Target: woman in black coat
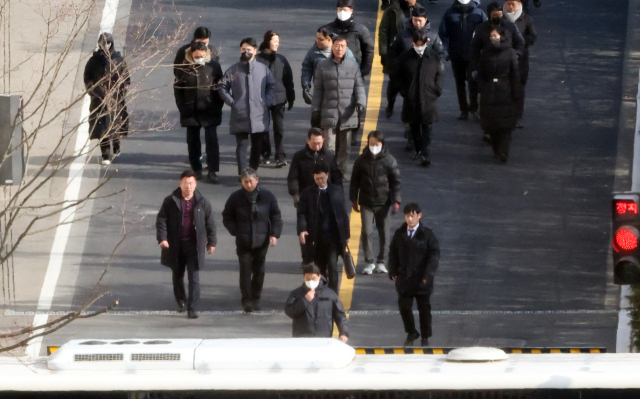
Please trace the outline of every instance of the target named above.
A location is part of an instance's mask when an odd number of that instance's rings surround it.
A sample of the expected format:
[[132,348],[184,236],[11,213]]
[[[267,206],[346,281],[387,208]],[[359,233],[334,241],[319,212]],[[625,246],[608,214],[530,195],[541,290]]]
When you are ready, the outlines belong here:
[[[270,108],[273,124],[273,128],[276,151],[276,167],[282,167],[287,165],[283,142],[284,134],[283,120],[284,120],[285,105],[288,103],[287,109],[291,110],[293,106],[295,98],[295,94],[292,70],[286,58],[282,55],[277,53],[279,46],[279,35],[270,29],[265,33],[263,42],[259,45],[259,52],[256,56],[256,60],[268,66],[276,81],[276,91],[275,100]],[[270,164],[271,146],[268,133],[263,143],[262,148],[263,163]]]
[[102,155],[102,164],[106,166],[111,163],[111,147],[113,147],[113,155],[118,156],[120,152],[120,138],[128,134],[129,127],[128,114],[125,101],[126,92],[130,82],[130,76],[125,62],[119,52],[115,51],[113,37],[108,33],[104,33],[99,36],[98,48],[86,64],[83,77],[85,86],[91,99],[89,120],[90,138],[100,140],[100,147]]
[[190,48],[186,50],[183,64],[177,68],[174,89],[175,101],[180,113],[180,125],[187,128],[187,138],[189,161],[197,179],[201,179],[202,175],[200,129],[204,127],[208,169],[208,178],[211,183],[218,183],[216,174],[219,170],[219,147],[217,135],[217,126],[221,124],[223,102],[217,92],[217,85],[223,74],[219,63],[212,59],[211,51],[204,42],[193,42]]
[[512,47],[508,37],[501,28],[490,32],[490,44],[481,54],[477,75],[477,79],[481,96],[481,123],[486,139],[490,139],[495,156],[500,158],[503,163],[507,162],[512,131],[515,127],[518,116],[517,102],[522,95],[522,88],[517,53]]

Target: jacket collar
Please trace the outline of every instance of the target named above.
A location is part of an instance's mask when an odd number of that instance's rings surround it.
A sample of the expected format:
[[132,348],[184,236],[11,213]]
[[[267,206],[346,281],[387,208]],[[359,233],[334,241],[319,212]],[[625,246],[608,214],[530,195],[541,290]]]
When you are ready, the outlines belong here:
[[[311,149],[307,143],[305,146],[305,154],[310,158],[314,158],[314,156],[315,152],[311,150]],[[321,156],[325,154],[324,145],[318,152],[319,156]]]
[[[180,210],[182,206],[181,202],[183,198],[182,195],[180,187],[179,187],[172,193],[172,197],[176,203]],[[202,196],[196,188],[193,198],[196,204],[198,204],[201,200]]]

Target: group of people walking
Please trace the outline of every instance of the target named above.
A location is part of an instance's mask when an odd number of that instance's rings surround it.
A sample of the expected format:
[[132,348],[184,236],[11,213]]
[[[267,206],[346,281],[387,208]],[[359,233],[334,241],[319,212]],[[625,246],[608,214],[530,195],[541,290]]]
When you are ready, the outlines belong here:
[[[346,179],[350,148],[366,108],[364,77],[371,73],[374,45],[369,29],[354,20],[354,0],[337,0],[337,19],[319,28],[302,65],[301,85],[304,102],[311,105],[310,124],[305,147],[293,155],[286,180],[296,211],[304,281],[287,299],[284,312],[293,319],[293,336],[330,336],[334,320],[345,343],[348,338],[348,322],[338,296],[340,283],[339,257],[347,256],[350,230],[343,185],[349,181],[348,198],[354,213],[360,213],[362,225],[361,238],[365,261],[361,274],[388,273],[398,292],[398,303],[406,334],[405,346],[422,336],[421,345],[427,345],[431,332],[430,297],[440,255],[439,244],[432,231],[421,222],[422,209],[413,201],[403,207],[405,223],[390,235],[390,214],[399,211],[402,202],[400,170],[380,131],[368,132],[367,145],[354,163],[350,181]],[[288,165],[284,144],[284,113],[292,108],[296,97],[291,66],[279,51],[280,35],[269,29],[260,45],[251,37],[240,41],[240,60],[223,73],[216,49],[209,44],[211,33],[206,27],[198,27],[191,42],[178,50],[174,62],[174,93],[181,124],[186,130],[190,169],[182,173],[179,188],[165,199],[157,217],[157,238],[161,251],[161,262],[172,269],[174,295],[180,312],[187,310],[189,318],[198,318],[199,272],[206,255],[215,253],[216,228],[209,201],[195,188],[204,177],[200,133],[203,128],[207,155],[207,181],[217,184],[220,159],[217,131],[225,103],[230,107],[229,131],[235,136],[238,173],[242,187],[230,195],[222,213],[222,224],[235,239],[240,269],[241,304],[245,312],[259,311],[268,247],[277,245],[284,226],[276,196],[259,183],[259,165],[271,163],[269,128],[273,119],[276,168]],[[379,49],[384,73],[389,75],[385,116],[391,118],[398,93],[403,97],[402,115],[408,147],[422,166],[429,166],[432,126],[438,119],[437,99],[442,95],[446,60],[451,62],[462,121],[471,117],[482,124],[484,141],[491,143],[495,156],[505,163],[508,159],[511,131],[522,126],[524,91],[528,73],[528,48],[537,40],[532,18],[525,13],[522,0],[507,0],[502,7],[496,2],[488,4],[486,15],[475,0],[456,0],[444,14],[437,33],[432,32],[426,9],[416,0],[393,0],[385,10],[379,30]],[[123,59],[113,48],[113,37],[103,33],[97,50],[85,68],[85,83],[92,99],[91,136],[100,140],[104,165],[119,153],[119,139],[129,131],[124,97],[130,79]],[[419,310],[420,332],[416,329],[411,308],[415,298]],[[374,225],[380,238],[378,253],[374,253],[372,237]],[[106,105],[110,93],[116,106],[106,112],[96,112]],[[188,277],[188,293],[184,287],[185,271]],[[118,128],[100,127],[110,123]],[[104,79],[109,74],[117,79]]]

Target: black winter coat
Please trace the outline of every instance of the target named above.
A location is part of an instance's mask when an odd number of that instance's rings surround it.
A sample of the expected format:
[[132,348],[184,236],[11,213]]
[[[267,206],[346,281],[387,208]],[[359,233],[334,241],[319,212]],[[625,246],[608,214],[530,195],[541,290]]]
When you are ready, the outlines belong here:
[[[496,28],[491,23],[491,21],[487,21],[476,28],[471,45],[470,57],[471,63],[468,70],[473,71],[477,70],[482,51],[489,48],[491,44],[490,39],[490,33]],[[525,52],[525,41],[518,28],[515,24],[503,18],[500,27],[504,30],[508,40],[520,58]]]
[[498,47],[491,45],[481,55],[477,78],[479,92],[481,96],[480,102],[481,124],[483,129],[487,132],[499,130],[513,130],[516,124],[517,116],[517,100],[523,96],[517,53],[506,40],[500,43]]
[[337,294],[327,286],[327,281],[325,277],[321,276],[320,284],[316,289],[316,293],[314,299],[310,302],[304,297],[309,290],[304,283],[299,287],[291,292],[285,305],[285,314],[293,319],[292,328],[292,335],[294,338],[301,337],[331,337],[333,332],[333,323],[335,322],[341,335],[349,336],[348,329],[348,322],[344,308]]
[[[188,49],[191,47],[191,43],[188,43],[179,48],[176,54],[174,61],[174,76],[178,77],[177,76],[177,72],[179,71],[179,66],[183,64],[184,62],[186,51]],[[213,61],[219,62],[219,58],[217,49],[214,49],[211,45],[207,45],[208,48],[211,54],[211,57]]]
[[[388,59],[387,64],[390,76],[393,76],[393,71],[401,54],[405,51],[413,47],[412,36],[416,29],[411,23],[409,23],[407,29],[400,30],[391,44],[388,51]],[[442,72],[445,70],[446,54],[443,43],[437,34],[430,34],[430,22],[429,20],[423,29],[429,34],[429,42],[427,46],[438,54],[440,60]]]
[[[161,256],[161,264],[174,269],[179,265],[179,252],[182,229],[182,198],[181,189],[178,188],[169,196],[165,198],[156,219],[157,239],[158,243],[164,240],[168,241],[169,245],[169,249],[162,249]],[[198,268],[202,267],[205,263],[206,248],[211,246],[215,247],[217,242],[215,222],[209,201],[196,190],[194,194],[195,205],[193,221],[197,238]]]
[[350,186],[349,198],[352,203],[356,202],[361,205],[372,207],[387,205],[394,203],[401,203],[401,184],[399,168],[396,159],[390,154],[386,145],[384,145],[381,151],[378,155],[373,155],[367,146],[359,157],[354,162]]
[[323,147],[318,152],[317,160],[314,156],[315,154],[306,144],[305,148],[297,152],[293,155],[289,170],[287,179],[288,191],[291,196],[299,196],[304,189],[315,184],[312,171],[315,164],[322,162],[328,165],[330,169],[329,182],[342,187],[343,174],[338,166],[335,153]]
[[[417,228],[412,239],[408,238],[407,223],[404,224],[395,232],[389,247],[389,278],[397,277],[395,284],[397,292],[407,295],[423,295],[432,293],[435,274],[438,268],[440,256],[439,243],[431,230],[421,223]],[[422,280],[427,280],[425,284]]]
[[203,65],[195,64],[188,49],[184,62],[177,70],[174,86],[174,93],[176,104],[180,113],[180,122],[182,127],[197,126],[221,125],[222,108],[224,103],[217,92],[217,85],[223,75],[220,64],[212,59]]
[[[309,234],[306,238],[306,243],[304,246],[304,253],[312,256],[315,252],[315,242],[318,238],[317,236],[318,218],[318,207],[320,191],[319,187],[314,184],[301,192],[300,199],[297,209],[297,235],[306,230]],[[328,184],[328,192],[339,234],[338,239],[340,243],[339,254],[343,253],[347,241],[350,237],[349,219],[345,209],[344,198],[344,193],[341,187],[333,184]]]
[[422,5],[417,3],[411,8],[405,0],[399,0],[391,3],[391,5],[384,11],[378,31],[379,45],[379,53],[381,57],[381,61],[383,66],[383,73],[388,74],[392,71],[388,62],[390,59],[388,56],[389,49],[393,42],[398,32],[406,28],[408,24],[411,24],[411,18],[416,9],[425,9]]
[[525,42],[525,49],[519,61],[521,80],[523,84],[527,84],[529,69],[529,47],[533,45],[537,39],[537,31],[535,30],[533,18],[523,12],[521,16],[517,19],[515,23]]
[[256,56],[256,60],[267,66],[275,78],[276,84],[275,100],[273,102],[273,106],[283,104],[286,102],[293,103],[295,100],[295,93],[292,70],[286,58],[280,54],[274,53],[268,53],[261,51]]
[[394,72],[393,84],[398,86],[399,92],[404,98],[401,118],[403,123],[420,123],[424,126],[432,124],[438,120],[437,99],[442,93],[444,73],[441,69],[440,61],[436,51],[426,48],[421,58],[412,47],[403,53],[398,60],[398,65]]
[[362,24],[354,22],[353,17],[347,21],[341,21],[337,19],[325,26],[330,28],[332,32],[347,39],[348,48],[352,51],[359,66],[361,74],[363,78],[368,75],[371,71],[374,54],[374,41],[367,27]]
[[256,248],[266,244],[270,236],[279,238],[282,232],[283,224],[281,217],[281,213],[275,196],[269,191],[258,186],[259,194],[256,201],[258,211],[257,215],[253,215],[252,209],[252,205],[246,197],[244,188],[233,192],[226,203],[222,214],[223,218],[223,224],[231,235],[236,237],[236,245],[247,249]]
[[86,64],[83,76],[85,87],[89,92],[91,101],[90,106],[89,126],[91,139],[101,139],[106,136],[117,135],[127,135],[129,129],[128,114],[125,102],[126,91],[130,83],[130,75],[125,62],[119,52],[112,49],[109,54],[100,49],[95,51]]
[[443,16],[439,26],[439,30],[438,34],[444,45],[450,57],[467,61],[469,60],[470,46],[474,32],[477,26],[488,20],[485,12],[472,1],[466,5],[462,5],[456,0],[452,7],[447,10]]

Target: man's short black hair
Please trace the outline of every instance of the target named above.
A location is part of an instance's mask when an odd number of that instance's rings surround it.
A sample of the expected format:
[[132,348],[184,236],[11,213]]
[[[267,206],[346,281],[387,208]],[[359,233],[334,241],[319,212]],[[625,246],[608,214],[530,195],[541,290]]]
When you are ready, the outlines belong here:
[[428,17],[427,12],[425,8],[414,8],[411,13],[412,18],[415,17],[419,17],[428,19]]
[[191,52],[198,50],[205,51],[207,51],[208,47],[207,46],[204,42],[199,42],[193,41],[191,44],[190,48]]
[[195,173],[193,170],[189,169],[190,170],[184,170],[186,171],[182,172],[180,176],[180,180],[184,179],[185,178],[194,177],[195,179]]
[[313,175],[323,173],[329,174],[330,170],[329,166],[324,162],[320,162],[316,164],[315,164],[312,170],[312,173]]
[[384,143],[384,135],[381,131],[375,130],[369,133],[367,137],[367,141],[371,138],[373,137],[374,138],[382,143]]
[[487,14],[490,18],[493,11],[502,11],[502,7],[501,7],[499,2],[495,1],[493,1],[487,5]]
[[330,28],[326,26],[321,26],[323,27],[318,28],[317,32],[322,34],[324,38],[331,37],[333,33],[331,29]]
[[241,40],[240,46],[241,48],[244,43],[248,44],[252,47],[257,48],[257,43],[254,38],[248,37]]
[[418,214],[422,213],[421,210],[420,206],[416,203],[414,202],[413,202],[406,204],[403,210],[404,215],[408,215],[414,213]]
[[211,37],[211,33],[209,29],[203,26],[200,26],[195,29],[193,36],[194,40],[199,39],[207,39]]
[[344,41],[348,43],[347,38],[344,36],[336,36],[338,37],[334,37],[333,40],[334,43],[341,41]]
[[320,270],[315,264],[308,264],[310,265],[306,265],[303,269],[303,274],[311,273],[314,274],[321,275],[321,271]]
[[317,128],[311,128],[308,132],[308,139],[309,139],[313,136],[323,136],[323,133],[321,129]]
[[412,42],[415,43],[421,43],[426,44],[428,41],[428,34],[425,30],[421,29],[417,29],[413,32],[412,37]]

